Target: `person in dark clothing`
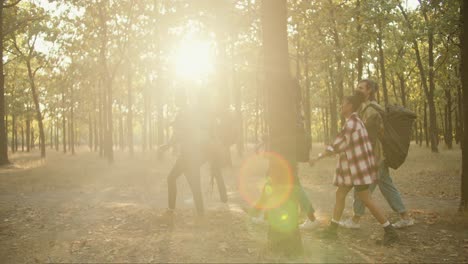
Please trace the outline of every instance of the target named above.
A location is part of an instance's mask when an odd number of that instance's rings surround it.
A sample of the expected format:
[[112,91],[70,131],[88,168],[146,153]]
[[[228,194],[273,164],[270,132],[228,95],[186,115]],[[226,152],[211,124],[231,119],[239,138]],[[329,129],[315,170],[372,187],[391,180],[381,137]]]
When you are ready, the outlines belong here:
[[222,167],[222,163],[217,153],[219,146],[216,136],[214,134],[216,122],[208,110],[200,106],[196,107],[190,106],[181,109],[177,115],[173,124],[174,134],[172,140],[167,144],[159,147],[158,152],[162,152],[174,144],[179,144],[180,150],[176,161],[167,178],[168,184],[168,202],[169,210],[174,210],[176,205],[177,187],[176,181],[183,173],[188,182],[193,195],[196,209],[198,214],[204,214],[203,198],[201,189],[200,168],[204,163],[209,162],[211,175],[216,180],[222,203],[227,201],[227,193],[221,171]]

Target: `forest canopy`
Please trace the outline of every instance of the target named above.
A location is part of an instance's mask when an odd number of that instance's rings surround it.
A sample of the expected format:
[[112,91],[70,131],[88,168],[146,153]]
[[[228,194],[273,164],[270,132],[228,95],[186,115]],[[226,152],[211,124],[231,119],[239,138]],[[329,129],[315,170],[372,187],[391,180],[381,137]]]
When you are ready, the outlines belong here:
[[[241,152],[245,143],[259,142],[266,131],[265,111],[267,89],[264,78],[260,0],[194,0],[124,1],[102,0],[90,1],[25,0],[21,1],[3,1],[2,20],[4,91],[5,140],[11,151],[26,150],[39,145],[45,158],[45,146],[74,152],[75,145],[86,145],[111,159],[114,147],[124,150],[150,149],[167,141],[171,134],[170,124],[181,103],[200,97],[230,109],[235,113],[241,137],[237,145]],[[385,105],[394,104],[402,105],[417,113],[413,138],[417,143],[429,146],[436,153],[441,143],[452,148],[453,141],[459,143],[461,130],[460,35],[459,17],[461,1],[431,1],[319,0],[315,1],[289,0],[288,4],[287,25],[290,66],[301,111],[313,142],[329,142],[340,128],[339,105],[344,96],[353,92],[359,79],[375,79],[379,85],[378,101]]]

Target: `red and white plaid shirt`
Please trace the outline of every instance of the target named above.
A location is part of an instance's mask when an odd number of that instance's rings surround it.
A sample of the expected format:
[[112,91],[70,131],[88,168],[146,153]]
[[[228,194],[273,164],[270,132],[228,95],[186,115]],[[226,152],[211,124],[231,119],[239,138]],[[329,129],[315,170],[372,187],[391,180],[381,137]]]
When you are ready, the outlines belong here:
[[339,158],[336,169],[334,181],[334,185],[339,186],[368,185],[376,181],[377,168],[371,143],[369,139],[367,131],[364,124],[355,112],[347,120],[342,130],[337,136],[332,146],[334,152],[339,154]]

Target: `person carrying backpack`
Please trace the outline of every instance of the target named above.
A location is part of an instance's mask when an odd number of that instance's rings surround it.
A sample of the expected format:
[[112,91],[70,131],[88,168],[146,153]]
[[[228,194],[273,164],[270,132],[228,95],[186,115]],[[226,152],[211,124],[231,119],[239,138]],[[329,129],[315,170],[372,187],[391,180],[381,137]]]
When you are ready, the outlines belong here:
[[[358,82],[357,93],[361,93],[365,99],[358,112],[358,114],[364,123],[368,132],[370,141],[371,141],[375,156],[376,164],[378,164],[377,183],[370,185],[370,191],[372,192],[378,184],[381,192],[393,210],[400,215],[400,220],[392,225],[396,228],[401,228],[414,225],[414,220],[410,217],[401,197],[400,193],[392,181],[389,171],[389,166],[385,159],[382,142],[382,138],[385,132],[383,119],[381,113],[385,112],[383,107],[378,104],[375,100],[375,95],[378,89],[377,83],[369,79],[365,79]],[[354,201],[353,206],[354,216],[340,223],[343,227],[353,229],[360,228],[360,219],[364,214],[366,207],[354,191]]]

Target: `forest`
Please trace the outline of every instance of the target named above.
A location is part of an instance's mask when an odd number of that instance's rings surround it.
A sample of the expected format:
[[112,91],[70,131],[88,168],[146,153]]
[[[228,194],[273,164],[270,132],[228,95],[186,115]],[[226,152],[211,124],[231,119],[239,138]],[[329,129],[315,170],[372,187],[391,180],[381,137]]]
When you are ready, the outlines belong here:
[[[258,142],[265,129],[265,107],[266,89],[262,72],[262,36],[259,11],[260,1],[200,1],[191,1],[22,1],[5,6],[2,15],[4,99],[5,132],[1,140],[14,152],[39,148],[44,158],[49,148],[73,153],[76,145],[87,145],[111,161],[113,149],[129,151],[152,149],[165,142],[171,133],[169,125],[174,116],[177,98],[198,90],[217,97],[236,112],[240,137],[236,147],[240,153],[245,143]],[[380,84],[378,102],[407,106],[418,115],[413,138],[417,144],[428,146],[436,153],[441,145],[451,148],[460,142],[462,128],[461,107],[459,5],[452,1],[422,1],[419,5],[413,1],[304,1],[288,1],[288,35],[290,66],[297,83],[308,129],[314,142],[329,142],[340,128],[339,105],[343,97],[355,89],[357,81],[364,78],[375,79]],[[2,152],[2,162],[8,158]]]
[[[319,259],[309,256],[304,261],[321,262],[416,262],[467,261],[468,250],[467,218],[463,213],[468,207],[468,142],[464,145],[468,115],[466,59],[466,0],[179,0],[2,0],[0,6],[0,120],[0,189],[2,221],[0,235],[19,243],[14,250],[25,250],[35,239],[19,242],[18,233],[31,234],[37,227],[23,227],[23,222],[39,221],[46,227],[54,221],[67,221],[64,215],[70,210],[77,210],[80,202],[60,203],[56,199],[72,199],[58,190],[87,194],[86,203],[100,212],[99,200],[118,203],[126,192],[142,207],[112,207],[106,217],[126,228],[125,224],[165,230],[166,224],[159,214],[165,206],[167,193],[166,178],[177,150],[161,156],[161,146],[170,144],[175,133],[174,121],[183,105],[198,102],[229,113],[229,132],[236,136],[229,149],[231,162],[226,178],[229,199],[237,202],[229,203],[233,226],[242,221],[231,234],[246,232],[250,237],[239,238],[247,248],[238,249],[218,235],[223,229],[210,230],[216,245],[208,246],[221,254],[199,255],[194,237],[214,224],[195,222],[170,235],[164,233],[144,247],[159,247],[158,255],[148,256],[136,249],[128,252],[123,248],[136,248],[138,234],[116,234],[113,240],[122,239],[111,249],[82,238],[71,240],[69,256],[58,242],[48,249],[40,247],[26,257],[19,251],[0,250],[0,258],[10,262],[114,262],[223,262],[222,253],[231,253],[225,262],[283,262],[256,250],[267,229],[251,230],[237,204],[245,202],[236,194],[241,182],[235,176],[253,153],[256,145],[272,137],[272,148],[296,166],[296,159],[288,157],[293,138],[281,141],[288,136],[297,116],[303,120],[308,147],[314,157],[335,140],[346,120],[341,114],[341,103],[354,93],[360,80],[374,80],[378,85],[376,100],[382,106],[399,105],[415,113],[408,159],[401,169],[394,171],[396,184],[408,198],[417,231],[404,232],[408,250],[349,247],[339,252],[322,245],[309,249]],[[335,162],[329,160],[313,167],[298,165],[305,189],[329,218],[334,199],[331,181]],[[179,257],[171,254],[165,240],[191,243]],[[229,216],[208,210],[209,216],[223,223],[231,221]],[[425,226],[440,230],[444,243],[431,236]],[[105,253],[79,253],[93,243]],[[41,206],[54,211],[60,219],[48,220]],[[103,195],[108,182],[116,185],[114,196]],[[420,246],[417,233],[426,233],[431,243]],[[326,193],[327,201],[322,201],[314,190],[314,185]],[[453,252],[445,254],[438,248],[448,246]],[[187,185],[182,185],[183,192],[190,194]],[[96,222],[85,220],[89,229]],[[202,178],[202,189],[208,188],[208,184]],[[43,202],[36,209],[34,199]],[[193,201],[181,207],[193,208]],[[160,208],[153,212],[144,206]],[[303,235],[303,241],[316,238]],[[129,176],[136,176],[134,187]],[[414,251],[427,247],[420,255]],[[159,197],[150,202],[152,193]],[[70,237],[81,237],[75,231]]]

